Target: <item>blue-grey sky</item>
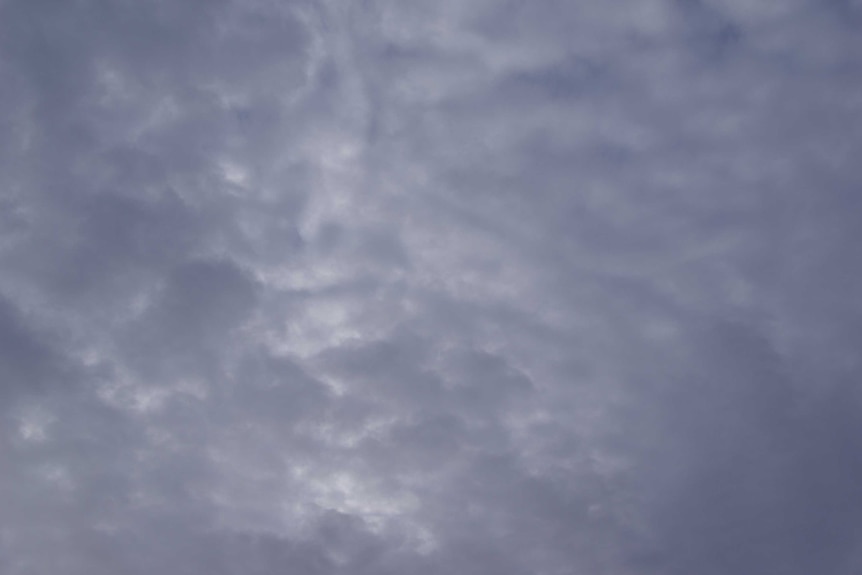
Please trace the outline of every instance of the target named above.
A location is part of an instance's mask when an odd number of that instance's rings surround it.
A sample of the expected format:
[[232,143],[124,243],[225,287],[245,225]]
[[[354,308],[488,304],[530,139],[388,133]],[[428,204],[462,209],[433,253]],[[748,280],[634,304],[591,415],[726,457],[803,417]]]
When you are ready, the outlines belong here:
[[862,51],[862,3],[857,0],[537,0],[148,0],[0,0],[0,572],[4,575],[463,575],[857,575],[862,572]]

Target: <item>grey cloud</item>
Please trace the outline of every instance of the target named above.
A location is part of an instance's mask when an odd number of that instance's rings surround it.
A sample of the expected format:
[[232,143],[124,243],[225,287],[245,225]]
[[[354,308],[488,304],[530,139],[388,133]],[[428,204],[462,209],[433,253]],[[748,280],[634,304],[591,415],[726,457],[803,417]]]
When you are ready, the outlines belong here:
[[515,3],[498,0],[429,3],[232,0],[136,3],[108,0],[59,1],[0,1],[0,561],[3,573],[491,573],[856,573],[862,565],[859,440],[859,201],[859,11],[856,3],[795,0],[770,7],[737,0]]
[[857,390],[842,382],[820,382],[828,391],[807,389],[811,381],[794,381],[792,374],[782,373],[782,361],[752,327],[724,324],[706,336],[712,345],[704,346],[698,371],[686,374],[686,386],[677,385],[670,389],[659,416],[662,438],[650,450],[646,472],[641,477],[653,482],[644,492],[653,494],[648,506],[654,519],[652,535],[660,540],[662,558],[657,571],[683,573],[695,568],[708,573],[755,572],[776,568],[789,573],[817,570],[838,573],[851,572],[859,526],[853,512],[848,511],[860,497],[856,413],[859,406]]
[[7,383],[4,389],[25,389],[43,384],[45,380],[55,374],[61,359],[54,350],[44,341],[26,324],[26,320],[13,304],[4,298],[0,302],[0,337],[3,341],[1,358],[2,362],[3,378]]

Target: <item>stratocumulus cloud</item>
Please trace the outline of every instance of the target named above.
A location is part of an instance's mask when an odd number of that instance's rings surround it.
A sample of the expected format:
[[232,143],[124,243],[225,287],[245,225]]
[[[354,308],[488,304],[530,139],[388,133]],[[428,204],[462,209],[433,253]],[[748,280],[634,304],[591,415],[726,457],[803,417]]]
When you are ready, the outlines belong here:
[[856,160],[862,139],[862,3],[788,0],[776,4],[731,0],[510,1],[182,0],[1,0],[0,5],[0,570],[4,575],[199,574],[381,574],[854,575],[862,571],[862,307],[862,265],[862,173]]

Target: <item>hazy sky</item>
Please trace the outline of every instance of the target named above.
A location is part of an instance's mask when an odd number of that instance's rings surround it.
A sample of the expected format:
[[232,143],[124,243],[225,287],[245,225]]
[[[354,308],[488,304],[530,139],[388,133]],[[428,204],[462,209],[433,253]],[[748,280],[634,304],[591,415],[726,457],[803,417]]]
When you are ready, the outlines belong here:
[[859,575],[862,563],[862,1],[843,0],[0,0],[0,574],[22,575]]

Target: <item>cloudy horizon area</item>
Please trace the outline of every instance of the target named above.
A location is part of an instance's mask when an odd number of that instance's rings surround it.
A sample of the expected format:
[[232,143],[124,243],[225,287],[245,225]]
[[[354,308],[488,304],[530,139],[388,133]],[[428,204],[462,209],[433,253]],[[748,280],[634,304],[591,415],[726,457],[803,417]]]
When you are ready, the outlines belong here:
[[862,6],[858,0],[435,0],[0,0],[0,575],[858,575],[862,570]]

